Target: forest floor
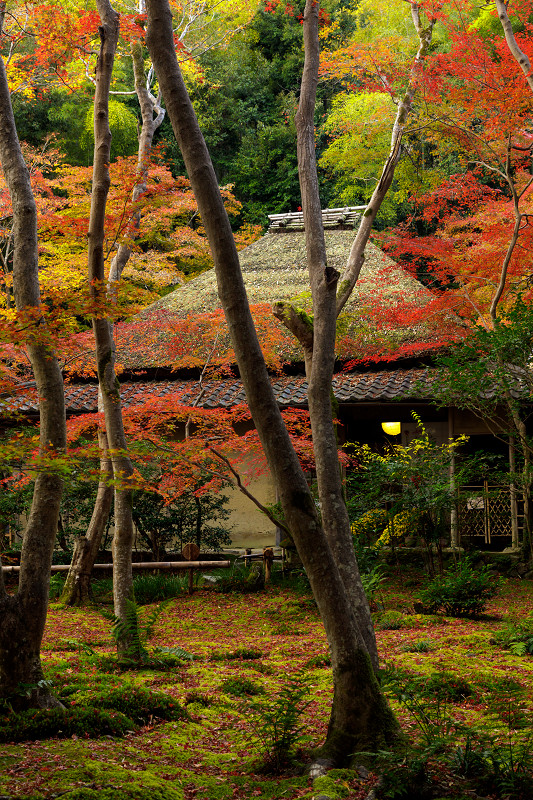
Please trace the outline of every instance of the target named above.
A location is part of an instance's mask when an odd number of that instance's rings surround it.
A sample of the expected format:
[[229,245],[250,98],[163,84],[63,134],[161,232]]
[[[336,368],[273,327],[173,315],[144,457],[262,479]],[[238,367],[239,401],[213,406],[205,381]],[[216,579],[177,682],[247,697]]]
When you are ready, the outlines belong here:
[[[63,798],[76,800],[142,798],[154,800],[243,800],[256,797],[274,800],[319,797],[365,799],[376,781],[378,768],[366,761],[368,769],[338,770],[313,782],[301,766],[284,766],[277,775],[265,769],[267,723],[276,707],[280,716],[287,703],[275,703],[281,690],[306,698],[294,757],[303,764],[325,737],[332,690],[326,640],[314,602],[304,589],[277,585],[255,594],[223,594],[201,589],[191,596],[184,594],[168,603],[158,618],[149,646],[182,647],[195,659],[167,669],[120,670],[114,665],[110,623],[97,609],[61,609],[52,605],[48,619],[43,654],[46,676],[60,696],[69,683],[82,692],[96,682],[109,690],[121,686],[128,692],[141,685],[168,694],[189,712],[186,719],[163,722],[155,718],[122,738],[73,736],[0,745],[0,798]],[[531,797],[524,788],[530,777],[533,723],[533,656],[516,656],[490,642],[496,631],[533,613],[533,582],[505,579],[498,595],[480,618],[464,619],[416,614],[413,608],[420,576],[403,571],[386,579],[377,598],[380,610],[376,615],[377,636],[388,696],[415,751],[391,759],[383,797],[473,798],[478,797]],[[150,606],[142,608],[141,619],[150,612]],[[491,781],[487,784],[488,765],[492,765]]]

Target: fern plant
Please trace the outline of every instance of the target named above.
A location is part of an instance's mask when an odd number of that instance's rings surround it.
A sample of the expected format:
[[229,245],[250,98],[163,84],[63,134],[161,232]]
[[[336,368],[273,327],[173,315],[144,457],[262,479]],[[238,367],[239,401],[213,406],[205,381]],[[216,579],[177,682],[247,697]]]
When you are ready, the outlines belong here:
[[149,651],[146,646],[153,634],[155,625],[159,617],[169,604],[170,600],[159,604],[141,619],[139,612],[139,607],[135,601],[130,599],[126,601],[126,614],[123,620],[112,614],[102,612],[104,617],[112,622],[112,636],[120,650],[120,661],[144,665],[166,660],[170,657],[181,660],[192,660],[193,656],[179,646],[173,647],[155,647]]

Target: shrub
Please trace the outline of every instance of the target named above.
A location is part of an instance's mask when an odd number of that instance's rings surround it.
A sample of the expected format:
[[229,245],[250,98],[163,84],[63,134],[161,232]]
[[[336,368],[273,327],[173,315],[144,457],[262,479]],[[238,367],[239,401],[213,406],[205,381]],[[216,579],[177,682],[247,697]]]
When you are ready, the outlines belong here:
[[265,693],[263,687],[259,686],[245,676],[238,676],[231,678],[229,678],[223,682],[221,687],[224,693],[239,697],[246,696],[254,696]]
[[149,786],[143,787],[135,786],[125,787],[123,786],[119,788],[115,787],[105,787],[93,790],[85,787],[75,789],[60,795],[65,800],[183,800],[183,793],[170,787],[157,787]]
[[354,537],[358,542],[362,541],[369,545],[373,544],[380,536],[387,521],[388,516],[386,511],[382,509],[372,509],[358,517],[351,525],[351,530]]
[[381,615],[376,625],[377,628],[381,630],[398,630],[406,626],[404,616],[401,612],[395,611],[387,611]]
[[412,534],[418,527],[419,516],[415,511],[404,510],[394,515],[382,532],[375,545],[387,545],[398,542],[406,536]]
[[231,651],[213,651],[210,657],[212,661],[237,660],[254,660],[262,658],[263,653],[260,649],[252,647],[242,647]]
[[426,692],[429,697],[435,697],[446,702],[459,702],[473,694],[473,690],[471,686],[467,681],[451,672],[443,671],[433,673],[427,682],[425,688]]
[[131,685],[123,685],[109,689],[101,688],[73,695],[71,699],[76,707],[93,707],[117,710],[139,724],[146,724],[154,717],[166,720],[184,719],[187,715],[176,700],[166,694]]
[[230,576],[224,576],[219,579],[214,587],[217,592],[224,593],[241,593],[241,594],[258,592],[264,589],[264,577],[261,564],[257,562],[250,567],[236,567]]
[[432,640],[426,639],[419,639],[412,642],[404,644],[402,648],[403,652],[422,653],[432,652],[435,648],[435,644]]
[[448,616],[466,616],[478,614],[485,608],[488,601],[498,592],[498,582],[488,566],[475,568],[469,559],[465,558],[443,576],[439,576],[430,581],[420,594],[420,598],[426,610],[433,614],[441,608]]
[[133,721],[121,712],[91,708],[72,708],[67,710],[57,709],[32,709],[15,714],[10,714],[0,718],[0,742],[9,742],[44,739],[55,737],[69,737],[76,735],[81,737],[96,738],[105,735],[120,737],[124,736],[127,731],[134,730],[136,726]]
[[135,577],[133,583],[135,600],[139,604],[143,605],[161,601],[177,597],[185,591],[187,587],[187,580],[180,576],[143,574]]

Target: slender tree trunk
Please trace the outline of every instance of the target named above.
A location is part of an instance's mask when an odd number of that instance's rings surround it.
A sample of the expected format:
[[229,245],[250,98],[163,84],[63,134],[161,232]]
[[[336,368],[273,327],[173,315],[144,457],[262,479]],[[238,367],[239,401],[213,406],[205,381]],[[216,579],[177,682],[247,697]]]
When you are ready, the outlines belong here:
[[[92,517],[86,535],[78,540],[75,545],[71,566],[61,597],[61,602],[66,605],[82,605],[90,600],[90,584],[91,574],[100,545],[105,527],[111,508],[113,497],[111,482],[113,476],[112,465],[107,453],[107,439],[104,434],[105,446],[100,448],[101,456],[101,471],[103,478],[99,484]],[[162,123],[165,113],[158,100],[147,89],[144,68],[142,46],[140,42],[133,42],[131,48],[135,85],[142,118],[142,123],[139,141],[137,171],[138,179],[134,187],[132,197],[135,205],[145,192],[149,160],[155,132]],[[130,243],[121,243],[110,267],[107,286],[109,299],[116,300],[119,282],[132,251]],[[138,238],[141,215],[140,207],[135,212],[130,224],[129,239]],[[99,411],[103,411],[102,395],[99,391]]]
[[112,479],[113,475],[112,464],[108,454],[108,447],[106,433],[100,429],[98,433],[99,448],[101,456],[100,467],[100,478],[92,516],[85,536],[80,537],[76,540],[71,564],[60,599],[60,603],[66,606],[83,605],[90,601],[90,584],[92,571],[96,560],[107,521],[112,507],[113,495]]
[[[137,181],[134,187],[132,197],[134,205],[142,196],[146,192],[148,169],[154,134],[163,121],[165,114],[157,98],[153,96],[147,88],[144,67],[142,46],[141,42],[132,42],[131,51],[134,72],[135,88],[141,112],[142,124],[139,139],[137,170]],[[116,292],[116,286],[129,259],[132,251],[131,245],[125,242],[120,245],[116,254],[111,263],[108,281],[108,289],[111,295]],[[141,215],[141,208],[136,208],[130,225],[129,238],[134,239],[138,238]]]
[[375,669],[379,667],[376,641],[368,604],[362,584],[354,552],[349,519],[344,499],[331,400],[335,353],[336,325],[336,291],[339,274],[327,264],[316,163],[314,121],[319,62],[319,40],[318,31],[319,5],[316,1],[307,0],[304,17],[305,62],[296,124],[298,139],[298,156],[301,196],[306,236],[307,260],[313,299],[313,345],[308,382],[308,399],[320,503],[323,526],[353,608],[363,638]]
[[[40,658],[40,649],[47,613],[50,570],[56,534],[62,488],[62,480],[58,474],[44,470],[36,478],[32,505],[23,538],[18,592],[13,597],[6,593],[0,563],[0,697],[10,697],[13,706],[49,707],[60,704],[53,698],[44,682]],[[18,140],[4,65],[0,58],[0,160],[13,205],[13,283],[17,310],[29,312],[28,326],[32,325],[35,333],[27,347],[37,387],[40,409],[40,454],[64,454],[66,446],[66,427],[62,376],[56,359],[49,347],[41,344],[46,324],[39,311],[40,303],[38,271],[37,214],[31,187],[29,172],[24,161]],[[29,694],[19,692],[19,683],[32,687]]]
[[[123,424],[120,395],[120,388],[115,371],[115,349],[110,321],[104,318],[93,318],[98,376],[103,403],[106,429],[115,481],[114,502],[115,530],[112,547],[113,557],[113,586],[115,615],[122,620],[126,620],[127,602],[132,596],[133,584],[131,561],[133,538],[133,527],[131,502],[132,492],[128,485],[133,469],[127,450],[127,445]],[[102,24],[99,29],[101,41],[96,73],[96,84],[94,106],[94,140],[93,183],[88,238],[89,279],[94,300],[98,302],[105,293],[104,250],[104,234],[105,212],[110,181],[109,170],[111,135],[109,127],[109,93],[113,66],[119,32],[119,18],[107,0],[96,0]],[[128,642],[118,642],[119,653],[128,648]]]
[[231,229],[217,183],[215,173],[180,72],[174,49],[171,14],[167,0],[148,0],[147,45],[157,72],[169,116],[182,153],[208,237],[215,265],[219,295],[225,313],[250,409],[278,490],[287,521],[308,576],[321,614],[330,646],[334,684],[334,698],[325,752],[335,762],[344,760],[357,750],[371,749],[384,744],[396,734],[397,725],[377,682],[369,655],[357,624],[341,578],[322,528],[304,475],[277,406],[250,312]]

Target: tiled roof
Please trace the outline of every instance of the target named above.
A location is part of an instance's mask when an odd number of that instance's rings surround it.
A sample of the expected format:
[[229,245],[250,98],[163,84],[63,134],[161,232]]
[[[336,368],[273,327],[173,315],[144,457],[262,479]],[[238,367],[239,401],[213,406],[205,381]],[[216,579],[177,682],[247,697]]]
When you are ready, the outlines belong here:
[[[423,368],[360,373],[339,373],[334,377],[333,386],[336,398],[340,403],[382,402],[401,398],[412,399],[430,399],[432,386],[438,376],[437,369]],[[145,401],[147,396],[163,400],[167,397],[186,405],[191,405],[196,401],[199,391],[198,381],[150,381],[126,382],[121,385],[121,397],[124,408],[130,408]],[[198,405],[204,408],[228,408],[247,402],[241,380],[234,379],[204,381],[202,398]],[[281,407],[302,407],[307,405],[307,382],[304,376],[281,376],[273,379],[274,392]],[[98,389],[96,384],[67,384],[65,386],[65,396],[67,409],[69,414],[92,413],[97,411]],[[8,399],[0,399],[0,412],[38,413],[38,403],[35,390],[25,389],[21,393]]]

